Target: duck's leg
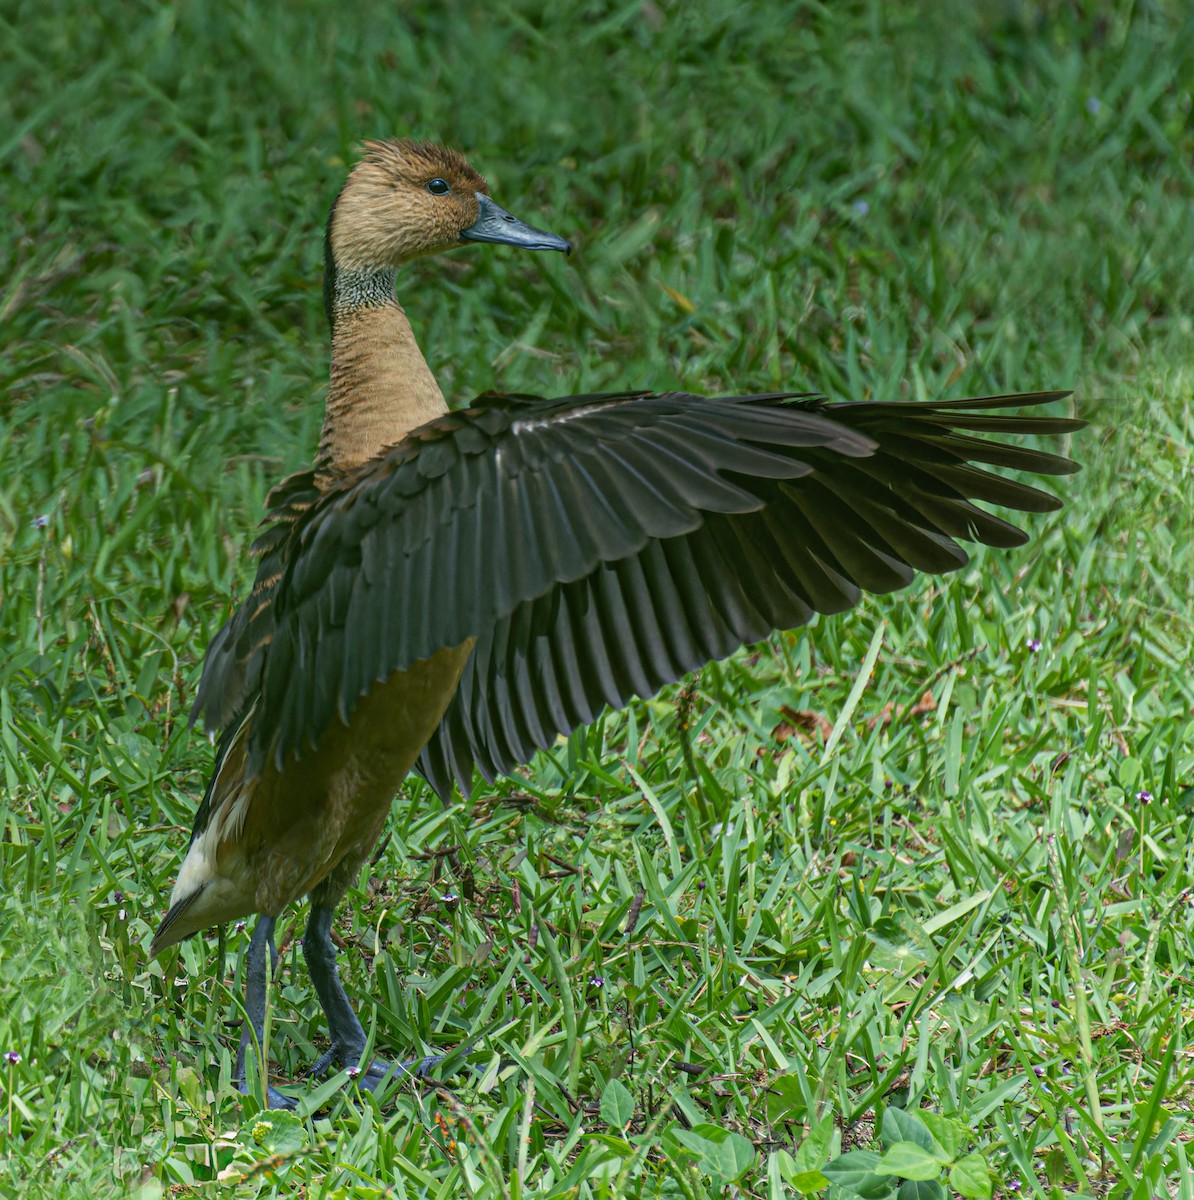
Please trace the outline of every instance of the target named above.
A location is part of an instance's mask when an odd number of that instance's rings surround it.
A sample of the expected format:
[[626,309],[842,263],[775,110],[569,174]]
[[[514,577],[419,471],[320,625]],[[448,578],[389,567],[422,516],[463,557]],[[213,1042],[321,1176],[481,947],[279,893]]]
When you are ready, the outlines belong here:
[[[268,979],[276,971],[278,958],[274,937],[276,917],[261,915],[258,919],[246,955],[246,1020],[237,1054],[234,1079],[242,1094],[247,1094],[245,1064],[247,1053],[258,1054],[264,1043],[264,1033]],[[261,1059],[261,1074],[267,1081],[268,1106],[272,1108],[294,1108],[297,1100],[284,1095],[268,1085],[268,1061]],[[267,974],[266,965],[267,950],[269,954],[272,971]]]
[[[313,896],[312,909],[302,943],[303,952],[310,976],[326,1016],[332,1045],[312,1066],[310,1074],[323,1074],[330,1066],[357,1067],[366,1048],[367,1037],[339,978],[336,962],[336,949],[331,937],[333,907],[317,903]],[[379,1059],[374,1061],[358,1077],[358,1086],[371,1091],[389,1074],[406,1072],[424,1074],[442,1056],[430,1056],[426,1058],[392,1064]]]

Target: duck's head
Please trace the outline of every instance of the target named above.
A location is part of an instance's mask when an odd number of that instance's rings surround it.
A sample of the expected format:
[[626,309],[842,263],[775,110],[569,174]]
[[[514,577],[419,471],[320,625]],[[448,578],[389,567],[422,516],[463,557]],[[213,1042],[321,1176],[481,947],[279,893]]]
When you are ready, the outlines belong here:
[[524,224],[491,200],[485,180],[458,151],[431,143],[404,140],[366,141],[363,158],[353,169],[332,210],[328,232],[328,256],[339,270],[372,271],[393,269],[414,258],[475,242],[501,243],[529,249],[570,251],[570,244],[562,238]]

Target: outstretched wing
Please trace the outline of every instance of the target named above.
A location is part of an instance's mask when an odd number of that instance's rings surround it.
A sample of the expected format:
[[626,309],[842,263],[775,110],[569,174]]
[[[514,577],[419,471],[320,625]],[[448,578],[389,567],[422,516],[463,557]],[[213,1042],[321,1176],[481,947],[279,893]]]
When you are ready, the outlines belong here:
[[1008,414],[1007,409],[1044,405],[1067,395],[1057,392],[937,403],[828,404],[816,399],[800,399],[782,410],[829,419],[869,441],[872,451],[862,457],[829,444],[792,451],[806,470],[744,482],[761,503],[746,512],[706,511],[701,524],[685,536],[652,539],[640,550],[523,602],[481,633],[455,698],[418,767],[441,795],[456,782],[467,792],[475,766],[488,779],[504,774],[564,733],[636,695],[648,696],[683,674],[778,629],[798,627],[817,613],[841,612],[857,603],[862,590],[884,593],[906,585],[917,571],[944,573],[968,562],[958,538],[1006,548],[1028,540],[1021,530],[971,503],[976,500],[1024,511],[1053,511],[1060,502],[1048,493],[987,471],[985,465],[1059,476],[1079,469],[1067,458],[970,434],[1061,434],[1080,429],[1081,420]]
[[976,506],[975,500],[1033,512],[1059,507],[1054,496],[983,469],[989,465],[1055,475],[1077,469],[1070,460],[971,434],[1069,433],[1083,422],[1008,412],[1058,399],[1062,392],[932,404],[831,404],[812,396],[705,397],[639,394],[563,398],[484,397],[469,409],[437,419],[309,504],[307,492],[287,499],[270,531],[253,595],[211,645],[196,706],[210,727],[223,727],[257,701],[247,758],[250,772],[311,745],[377,682],[446,646],[477,639],[461,688],[419,765],[440,793],[470,781],[474,764],[488,776],[503,773],[602,709],[654,690],[739,645],[855,604],[862,589],[884,593],[906,584],[916,571],[946,572],[968,561],[958,538],[1007,547],[1027,540],[1020,530]]

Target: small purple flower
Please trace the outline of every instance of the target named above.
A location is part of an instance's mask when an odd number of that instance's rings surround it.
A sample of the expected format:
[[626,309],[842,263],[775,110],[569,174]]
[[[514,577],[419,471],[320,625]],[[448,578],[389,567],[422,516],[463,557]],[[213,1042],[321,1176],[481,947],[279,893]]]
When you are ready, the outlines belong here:
[[1021,1182],[1017,1179],[1009,1179],[1004,1181],[1004,1186],[1008,1191],[1017,1192],[1021,1190]]
[[120,890],[116,890],[113,894],[113,901],[118,904],[122,902],[124,898],[124,893]]
[[605,981],[603,976],[594,974],[590,979],[589,983],[591,987],[600,989],[604,987]]
[[347,1068],[348,1077],[353,1080],[357,1079],[361,1073],[360,1068],[355,1066]]
[[50,518],[48,514],[40,514],[33,519],[32,525],[37,529],[40,530],[47,528],[50,522]]
[[698,880],[697,885],[698,890],[701,891],[705,890],[707,886],[705,880]]
[[8,1050],[5,1055],[5,1061],[11,1066],[17,1066],[21,1061],[21,1055],[16,1050]]
[[1148,789],[1141,789],[1135,793],[1135,799],[1142,804],[1148,804],[1154,799],[1153,795]]
[[1044,1078],[1046,1073],[1042,1067],[1037,1066],[1033,1067],[1033,1071],[1037,1078]]
[[852,207],[856,216],[861,217],[865,217],[869,212],[869,203],[864,199],[860,199],[855,201]]
[[1026,646],[1029,651],[1033,653],[1036,653],[1040,651],[1042,647],[1042,643],[1040,639],[1033,637],[1031,637],[1026,640]]
[[1096,96],[1089,96],[1085,103],[1085,106],[1088,113],[1092,115],[1097,115],[1101,109],[1101,102]]
[[449,905],[454,905],[458,903],[459,899],[458,895],[449,891],[442,896],[442,903]]
[[238,933],[244,932],[246,928],[246,923],[243,919],[236,922],[234,929]]

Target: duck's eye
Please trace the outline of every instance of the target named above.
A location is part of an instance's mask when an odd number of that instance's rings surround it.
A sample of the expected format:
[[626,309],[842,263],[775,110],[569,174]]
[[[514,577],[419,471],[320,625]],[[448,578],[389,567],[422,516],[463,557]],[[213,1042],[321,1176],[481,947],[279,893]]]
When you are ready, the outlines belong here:
[[433,195],[440,196],[449,194],[451,190],[450,186],[447,181],[442,178],[436,177],[427,182],[426,186],[428,191]]

